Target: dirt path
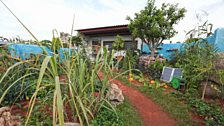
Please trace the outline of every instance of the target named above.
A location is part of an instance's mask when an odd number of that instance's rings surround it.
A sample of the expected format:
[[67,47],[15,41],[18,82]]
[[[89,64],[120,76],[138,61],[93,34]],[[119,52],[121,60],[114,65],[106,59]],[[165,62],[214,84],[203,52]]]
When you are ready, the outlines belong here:
[[136,108],[143,120],[144,125],[147,126],[174,126],[176,125],[176,121],[167,115],[160,107],[147,97],[138,91],[130,87],[126,86],[121,82],[117,80],[113,80],[112,83],[117,84],[122,90],[125,96],[126,95],[130,101]]

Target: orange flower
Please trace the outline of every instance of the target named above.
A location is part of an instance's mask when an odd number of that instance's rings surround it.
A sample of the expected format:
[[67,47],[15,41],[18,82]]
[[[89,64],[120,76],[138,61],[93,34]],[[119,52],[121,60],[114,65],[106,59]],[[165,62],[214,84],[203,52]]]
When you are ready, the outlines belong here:
[[168,86],[166,85],[163,86],[165,87],[163,88],[168,89]]
[[156,81],[152,80],[151,79],[150,84],[155,84],[155,82]]

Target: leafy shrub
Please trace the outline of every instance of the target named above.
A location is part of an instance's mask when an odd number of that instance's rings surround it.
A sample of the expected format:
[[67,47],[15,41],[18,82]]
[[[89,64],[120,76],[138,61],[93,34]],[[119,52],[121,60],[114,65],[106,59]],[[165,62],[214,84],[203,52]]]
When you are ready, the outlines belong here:
[[[42,104],[40,105],[36,105],[34,108],[33,113],[30,118],[29,125],[34,126],[49,126],[53,125],[52,123],[52,119],[50,115],[46,111],[42,110],[41,109],[45,106]],[[24,119],[22,123],[25,123],[25,121]]]
[[102,109],[96,116],[96,118],[92,121],[92,125],[95,126],[122,126],[124,125],[122,120],[120,120],[120,119],[113,111],[106,109]]
[[167,65],[166,61],[160,61],[156,60],[155,62],[151,63],[150,64],[148,68],[148,73],[152,78],[156,79],[160,79],[162,72],[164,66],[168,66]]
[[127,70],[131,69],[130,68],[130,66],[132,70],[133,69],[137,68],[139,57],[138,53],[132,50],[127,50],[126,53],[126,55],[121,64],[122,64],[122,69]]
[[181,52],[175,54],[173,59],[171,62],[171,63],[174,67],[178,67],[183,69],[184,72],[183,73],[184,80],[186,80],[186,83],[188,87],[188,89],[191,88],[198,88],[200,83],[202,80],[206,80],[210,75],[215,73],[214,66],[214,61],[216,57],[216,51],[215,47],[209,44],[205,41],[200,41],[196,43],[185,44],[184,49],[183,48]]
[[[11,105],[15,102],[21,101],[24,100],[29,100],[29,99],[32,95],[34,93],[35,89],[36,86],[34,84],[36,83],[33,81],[37,76],[37,71],[29,71],[28,73],[27,68],[30,66],[26,64],[25,64],[15,68],[11,69],[11,71],[7,73],[9,74],[3,79],[2,83],[0,83],[0,96],[2,96],[4,92],[5,91],[9,88],[8,92],[5,96],[3,101],[0,106],[6,106]],[[19,79],[21,76],[25,76],[26,74],[30,74],[30,77],[27,76],[27,78]],[[12,86],[11,87],[11,88],[8,87]],[[13,84],[15,85],[12,85]]]
[[205,119],[204,124],[210,126],[223,126],[224,124],[224,113],[220,107],[214,104],[208,103],[188,93],[184,94],[180,94],[178,95],[180,99],[180,100],[184,100],[186,103],[194,113]]

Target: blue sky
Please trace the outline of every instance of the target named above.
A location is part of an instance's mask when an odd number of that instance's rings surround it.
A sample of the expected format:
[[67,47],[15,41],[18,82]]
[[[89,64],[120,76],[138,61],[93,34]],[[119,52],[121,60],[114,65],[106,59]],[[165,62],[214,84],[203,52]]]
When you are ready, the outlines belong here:
[[[73,14],[75,14],[75,29],[95,27],[125,24],[129,23],[125,19],[127,15],[134,17],[133,16],[135,12],[139,12],[146,4],[147,0],[3,0],[13,11],[27,26],[37,37],[39,40],[52,38],[52,30],[56,29],[60,32],[66,32],[70,33],[71,29]],[[207,16],[203,16],[203,21],[208,19],[208,21],[214,24],[214,29],[220,27],[224,27],[224,16],[222,16],[224,11],[224,0],[157,0],[156,4],[159,6],[162,2],[171,3],[179,3],[179,7],[185,7],[188,11],[185,18],[175,27],[179,33],[175,37],[170,40],[175,41],[182,41],[186,38],[185,35],[184,30],[187,31],[195,27],[197,21],[194,14],[199,13],[204,15],[203,11],[205,11],[209,14]],[[31,37],[25,30],[7,10],[0,2],[0,36],[2,36],[10,38],[14,37],[19,36],[24,39],[31,39]]]

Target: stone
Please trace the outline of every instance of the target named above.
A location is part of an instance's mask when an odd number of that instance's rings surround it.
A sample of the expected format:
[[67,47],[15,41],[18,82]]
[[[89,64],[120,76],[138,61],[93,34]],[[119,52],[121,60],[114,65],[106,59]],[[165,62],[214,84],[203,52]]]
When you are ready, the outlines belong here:
[[[218,53],[217,56],[218,58],[214,61],[215,65],[215,69],[218,70],[223,70],[224,72],[224,53]],[[212,74],[209,78],[209,80],[214,82],[220,85],[223,85],[223,82],[221,82],[221,79],[219,75],[217,74]]]
[[9,121],[8,124],[8,126],[21,126],[21,123],[17,121]]
[[124,97],[121,89],[115,84],[111,84],[108,92],[107,95],[106,95],[109,100],[110,100],[112,104],[117,105],[121,104],[124,100]]
[[0,115],[4,113],[2,112],[6,112],[10,111],[10,108],[9,107],[1,107],[0,110]]
[[0,117],[0,126],[4,126],[5,125],[5,121],[4,118]]
[[[214,98],[220,97],[221,93],[217,90],[213,87],[215,87],[218,86],[214,84],[216,83],[211,83],[213,82],[209,81],[206,88],[205,92],[205,96],[209,97]],[[206,83],[204,80],[202,83],[201,81],[201,86],[200,91],[201,89],[201,95],[204,89],[204,87]]]
[[0,126],[21,126],[21,122],[20,121],[21,117],[19,116],[12,116],[10,112],[10,108],[8,107],[4,107],[0,108]]

